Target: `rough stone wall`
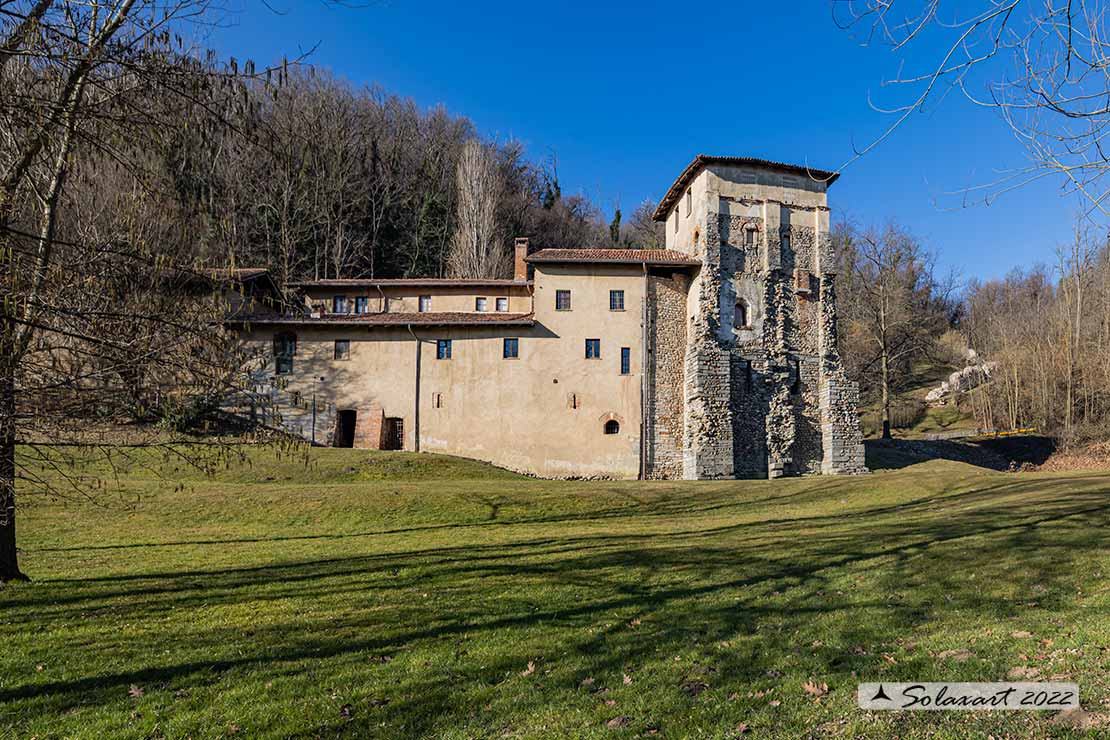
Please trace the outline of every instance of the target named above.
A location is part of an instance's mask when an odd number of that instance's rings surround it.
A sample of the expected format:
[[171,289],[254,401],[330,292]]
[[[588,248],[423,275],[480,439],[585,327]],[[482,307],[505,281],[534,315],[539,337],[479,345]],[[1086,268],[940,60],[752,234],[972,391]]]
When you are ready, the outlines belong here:
[[648,275],[648,340],[649,344],[645,431],[648,443],[646,447],[646,477],[653,479],[681,479],[683,475],[684,453],[684,385],[686,345],[686,296],[689,289],[689,278],[685,274],[676,273],[671,276]]
[[733,445],[734,475],[738,478],[767,478],[767,447],[766,422],[769,405],[769,383],[767,379],[767,363],[765,358],[747,358],[734,351],[730,357],[732,373],[731,388],[731,402],[733,413]]
[[858,384],[848,379],[841,364],[837,343],[837,317],[835,303],[835,278],[831,272],[820,276],[820,316],[821,374],[820,399],[823,454],[821,472],[827,474],[858,474],[867,473],[862,432],[857,413],[859,398]]
[[795,435],[793,457],[795,468],[794,472],[801,474],[813,474],[822,472],[823,448],[823,435],[820,390],[820,362],[816,357],[800,358],[798,366],[800,377],[799,389],[793,403]]
[[722,294],[721,249],[717,218],[710,218],[705,225],[703,262],[695,295],[690,296],[697,308],[690,326],[685,359],[685,413],[683,478],[690,479],[732,478],[734,472],[731,391],[732,368],[729,349],[718,341],[721,325],[721,298]]
[[[688,381],[688,386],[705,388],[717,379],[722,368],[712,360],[711,348],[729,354],[729,408],[734,476],[739,477],[769,477],[826,472],[859,472],[863,469],[861,439],[855,414],[854,387],[843,374],[835,344],[835,324],[829,334],[828,319],[835,321],[835,293],[825,294],[825,272],[833,262],[830,236],[817,228],[818,217],[812,209],[793,209],[769,201],[765,207],[780,209],[771,213],[770,228],[750,207],[747,215],[711,212],[705,232],[705,258],[700,299],[716,346],[704,340],[690,345],[699,349],[688,357],[687,373],[701,375]],[[696,406],[687,406],[687,421],[697,430],[726,416],[721,410],[709,411],[699,396]],[[737,299],[750,304],[748,330],[735,323]],[[754,229],[757,239],[744,238],[747,230]],[[743,206],[760,201],[732,201]]]

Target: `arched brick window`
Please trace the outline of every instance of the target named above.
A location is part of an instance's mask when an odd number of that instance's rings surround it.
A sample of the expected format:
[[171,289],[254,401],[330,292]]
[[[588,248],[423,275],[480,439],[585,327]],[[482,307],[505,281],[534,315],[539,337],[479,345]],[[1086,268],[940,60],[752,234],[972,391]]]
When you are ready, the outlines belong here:
[[619,422],[614,419],[605,422],[603,429],[605,434],[610,435],[614,435],[619,433],[620,427]]

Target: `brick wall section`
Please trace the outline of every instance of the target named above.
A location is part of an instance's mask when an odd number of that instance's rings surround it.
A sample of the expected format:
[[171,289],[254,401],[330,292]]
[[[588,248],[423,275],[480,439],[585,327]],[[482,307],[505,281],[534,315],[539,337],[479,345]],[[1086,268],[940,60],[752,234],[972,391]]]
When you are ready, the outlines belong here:
[[384,413],[380,404],[372,403],[358,409],[357,412],[353,446],[356,448],[380,450],[383,445],[384,421]]
[[646,426],[646,477],[653,479],[681,479],[683,475],[684,415],[684,382],[686,342],[686,296],[689,289],[689,278],[685,274],[676,273],[669,277],[654,275],[648,276],[648,339],[649,343]]

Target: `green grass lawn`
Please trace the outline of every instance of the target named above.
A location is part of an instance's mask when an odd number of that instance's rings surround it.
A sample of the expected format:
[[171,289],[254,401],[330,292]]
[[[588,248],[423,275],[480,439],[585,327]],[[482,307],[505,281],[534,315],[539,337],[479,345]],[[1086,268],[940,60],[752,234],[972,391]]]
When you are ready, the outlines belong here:
[[[45,738],[374,737],[730,737],[747,725],[749,737],[1096,737],[1110,732],[1110,475],[996,474],[954,462],[933,462],[858,478],[807,478],[782,481],[639,483],[541,481],[450,458],[340,450],[314,450],[312,466],[259,449],[251,461],[207,479],[165,465],[162,479],[136,469],[121,477],[122,494],[83,504],[27,499],[20,523],[23,567],[35,582],[0,588],[0,736]],[[864,713],[855,707],[856,683],[867,680],[1003,680],[1017,668],[1044,679],[1077,681],[1090,726],[1079,730],[1037,713]],[[805,682],[828,686],[821,697],[805,691]]]

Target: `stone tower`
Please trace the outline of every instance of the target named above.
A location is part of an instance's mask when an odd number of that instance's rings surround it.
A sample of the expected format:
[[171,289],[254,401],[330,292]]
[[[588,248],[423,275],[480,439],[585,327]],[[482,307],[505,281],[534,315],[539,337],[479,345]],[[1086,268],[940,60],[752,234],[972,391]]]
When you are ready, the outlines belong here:
[[[649,293],[654,298],[647,328],[653,361],[648,385],[647,472],[651,477],[716,478],[776,477],[801,474],[854,474],[867,472],[857,412],[858,386],[844,375],[837,346],[834,256],[832,250],[826,192],[837,174],[757,159],[699,155],[676,180],[654,215],[664,223],[667,248],[692,255],[703,263],[694,278],[650,276]],[[684,313],[683,335],[663,325],[669,314]]]

